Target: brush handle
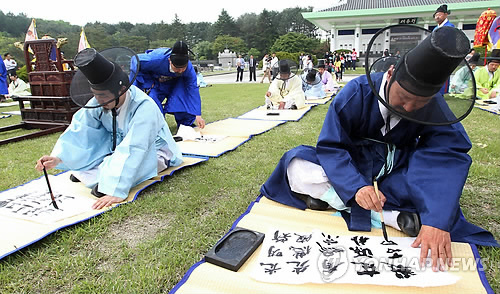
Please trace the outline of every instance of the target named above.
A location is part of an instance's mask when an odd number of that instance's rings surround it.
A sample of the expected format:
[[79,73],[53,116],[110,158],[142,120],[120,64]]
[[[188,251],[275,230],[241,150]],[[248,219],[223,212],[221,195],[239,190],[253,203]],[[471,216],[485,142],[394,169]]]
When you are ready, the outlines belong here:
[[57,209],[59,209],[56,203],[55,198],[52,191],[48,176],[45,166],[44,165],[43,170],[44,174],[48,187],[52,202],[53,206]]
[[[374,187],[376,195],[379,201],[381,200],[380,197],[378,187],[377,181],[375,179],[374,183]],[[384,223],[383,211],[381,211],[380,214],[381,218],[381,222]]]

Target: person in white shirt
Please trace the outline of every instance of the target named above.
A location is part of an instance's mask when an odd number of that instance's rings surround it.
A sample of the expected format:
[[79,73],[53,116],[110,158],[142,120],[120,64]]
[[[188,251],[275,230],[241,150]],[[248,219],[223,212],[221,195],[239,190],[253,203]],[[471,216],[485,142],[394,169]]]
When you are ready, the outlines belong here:
[[275,79],[277,74],[278,74],[279,60],[275,53],[272,53],[272,59],[270,63],[271,67],[271,72],[273,81]]
[[15,74],[16,69],[17,67],[17,63],[8,52],[4,54],[4,63],[7,70],[8,74]]

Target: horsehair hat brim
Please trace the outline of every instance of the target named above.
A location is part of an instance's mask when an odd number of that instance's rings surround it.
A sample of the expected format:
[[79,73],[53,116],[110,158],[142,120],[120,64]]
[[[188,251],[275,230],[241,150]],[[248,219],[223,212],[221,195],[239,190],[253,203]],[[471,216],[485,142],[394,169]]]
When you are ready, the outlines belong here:
[[[73,101],[79,106],[93,108],[102,106],[112,101],[108,101],[105,103],[87,106],[87,102],[94,96],[91,89],[100,90],[109,90],[118,97],[125,93],[134,81],[138,71],[139,62],[136,54],[130,49],[126,47],[114,47],[98,52],[93,48],[88,48],[78,52],[74,59],[75,65],[79,68],[73,77],[70,87],[70,94]],[[128,77],[131,72],[135,73],[130,77]]]
[[308,84],[312,85],[316,85],[320,83],[321,82],[321,78],[318,71],[314,69],[312,69],[306,74],[302,74],[301,77],[302,81]]

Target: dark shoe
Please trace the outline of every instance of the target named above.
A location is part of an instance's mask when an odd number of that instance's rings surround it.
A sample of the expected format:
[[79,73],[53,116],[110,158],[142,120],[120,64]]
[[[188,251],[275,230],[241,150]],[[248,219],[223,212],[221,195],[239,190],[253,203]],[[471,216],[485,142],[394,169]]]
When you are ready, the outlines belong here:
[[293,105],[289,108],[292,110],[297,110],[298,109],[296,105]]
[[91,190],[91,194],[98,198],[100,198],[106,195],[107,194],[102,193],[98,191],[98,185],[97,185]]
[[312,210],[326,210],[330,207],[328,203],[318,199],[312,197],[308,195],[297,193],[292,191],[293,195],[305,202],[307,208],[311,209]]
[[70,174],[70,180],[73,182],[79,182],[81,181],[72,174]]
[[419,217],[417,213],[414,213],[402,211],[398,216],[397,219],[397,223],[400,228],[402,232],[410,236],[411,237],[416,237],[419,233],[421,226],[421,222]]

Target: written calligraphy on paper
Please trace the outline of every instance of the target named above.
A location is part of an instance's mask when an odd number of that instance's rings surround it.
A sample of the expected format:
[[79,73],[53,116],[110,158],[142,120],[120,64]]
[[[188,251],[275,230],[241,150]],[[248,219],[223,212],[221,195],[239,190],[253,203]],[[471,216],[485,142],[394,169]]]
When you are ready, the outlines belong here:
[[262,246],[258,260],[253,269],[252,277],[261,282],[296,284],[309,283],[340,283],[386,285],[399,286],[416,286],[420,287],[449,285],[457,282],[460,277],[448,272],[433,272],[430,267],[419,267],[420,248],[411,248],[414,238],[391,238],[391,243],[384,242],[383,237],[364,236],[360,235],[352,236],[340,236],[324,233],[317,230],[310,232],[297,232],[277,229],[273,229],[268,232]]
[[92,210],[91,206],[96,200],[83,196],[73,195],[67,191],[63,191],[58,185],[52,185],[53,193],[59,209],[53,207],[47,185],[44,178],[40,178],[32,181],[26,184],[0,193],[0,215],[28,220],[44,224],[56,222],[60,220]]

